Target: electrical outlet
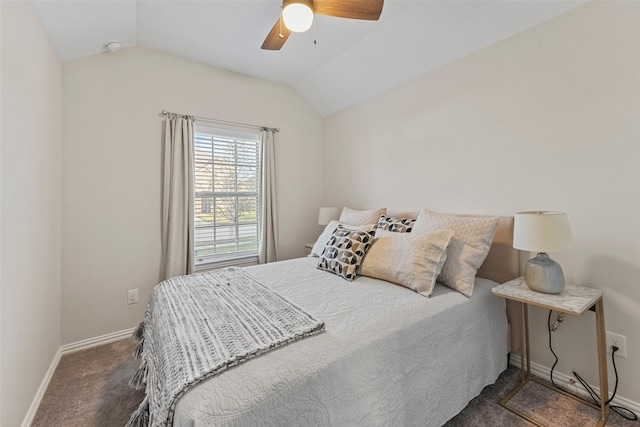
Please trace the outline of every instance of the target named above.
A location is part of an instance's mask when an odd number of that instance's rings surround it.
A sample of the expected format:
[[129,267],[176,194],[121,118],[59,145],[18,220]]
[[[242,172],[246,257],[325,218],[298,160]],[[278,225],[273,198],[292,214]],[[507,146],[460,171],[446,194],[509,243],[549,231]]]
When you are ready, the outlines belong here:
[[138,289],[131,289],[133,290],[128,290],[127,299],[127,304],[134,304],[139,302],[139,294]]
[[627,353],[626,338],[625,336],[606,331],[606,351],[611,354],[612,350],[612,346],[618,347],[618,351],[616,351],[615,355],[623,358],[627,358]]

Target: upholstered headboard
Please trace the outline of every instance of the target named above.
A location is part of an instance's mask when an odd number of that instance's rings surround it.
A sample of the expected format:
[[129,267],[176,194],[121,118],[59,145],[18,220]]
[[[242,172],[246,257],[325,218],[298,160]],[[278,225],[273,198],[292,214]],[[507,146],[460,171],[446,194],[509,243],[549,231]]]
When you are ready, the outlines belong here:
[[478,277],[489,279],[499,283],[503,283],[513,279],[519,277],[519,251],[513,248],[512,244],[513,236],[513,227],[514,221],[513,217],[500,217],[498,225],[491,248],[484,262],[479,269],[477,273]]
[[[477,272],[477,276],[495,281],[499,283],[504,283],[520,276],[520,270],[519,251],[512,247],[514,217],[500,217],[498,225],[491,248],[484,262]],[[515,351],[519,350],[520,342],[519,338],[521,329],[521,324],[522,320],[520,310],[517,304],[509,300],[507,302],[507,315],[509,323],[509,330],[508,341],[509,351]]]
[[[491,280],[500,283],[504,283],[520,276],[519,268],[519,251],[512,247],[514,221],[514,217],[499,217],[499,221],[497,229],[494,236],[491,248],[484,262],[477,272],[477,276]],[[388,216],[395,216],[417,218],[419,212],[387,209]]]

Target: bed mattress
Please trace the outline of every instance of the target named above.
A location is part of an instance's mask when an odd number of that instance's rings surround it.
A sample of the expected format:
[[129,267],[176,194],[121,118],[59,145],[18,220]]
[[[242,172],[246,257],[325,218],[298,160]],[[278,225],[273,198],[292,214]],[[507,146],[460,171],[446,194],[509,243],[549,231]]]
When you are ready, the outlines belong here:
[[185,394],[176,406],[173,426],[440,426],[459,412],[486,386],[494,382],[507,365],[507,324],[504,299],[491,297],[492,281],[476,278],[474,294],[470,299],[438,283],[431,298],[426,298],[406,288],[376,279],[361,277],[351,282],[316,268],[317,258],[301,258],[246,268],[260,281],[326,324],[326,331],[267,353],[207,380]]

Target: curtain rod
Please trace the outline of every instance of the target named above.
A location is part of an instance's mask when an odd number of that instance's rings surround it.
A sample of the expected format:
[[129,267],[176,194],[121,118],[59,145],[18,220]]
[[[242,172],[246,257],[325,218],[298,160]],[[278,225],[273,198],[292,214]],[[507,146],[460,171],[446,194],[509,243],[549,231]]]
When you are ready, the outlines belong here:
[[190,117],[197,121],[216,123],[221,124],[225,124],[244,127],[263,130],[270,131],[278,132],[281,130],[278,128],[272,128],[264,126],[260,126],[242,123],[236,122],[213,119],[195,116],[178,114],[176,113],[169,112],[166,110],[162,110],[161,114],[164,116],[173,115],[185,118]]

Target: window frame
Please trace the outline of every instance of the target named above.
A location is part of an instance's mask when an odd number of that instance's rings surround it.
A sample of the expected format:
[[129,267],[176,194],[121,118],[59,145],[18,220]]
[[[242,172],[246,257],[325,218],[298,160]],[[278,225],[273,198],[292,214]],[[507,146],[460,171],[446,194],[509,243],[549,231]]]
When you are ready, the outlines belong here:
[[[198,271],[235,265],[244,265],[257,264],[260,247],[261,231],[261,201],[262,197],[261,192],[262,149],[261,142],[262,137],[260,130],[251,131],[241,130],[232,127],[217,124],[213,126],[196,122],[194,140],[194,206],[194,270]],[[237,251],[201,256],[197,256],[196,224],[198,220],[197,203],[197,163],[196,158],[198,134],[215,137],[230,138],[248,141],[255,141],[257,153],[256,166],[256,192],[229,191],[219,192],[212,191],[212,198],[219,197],[256,197],[256,250]],[[239,228],[242,224],[236,221],[235,228]],[[238,181],[236,175],[236,191]],[[237,170],[237,156],[236,158],[236,172]]]

